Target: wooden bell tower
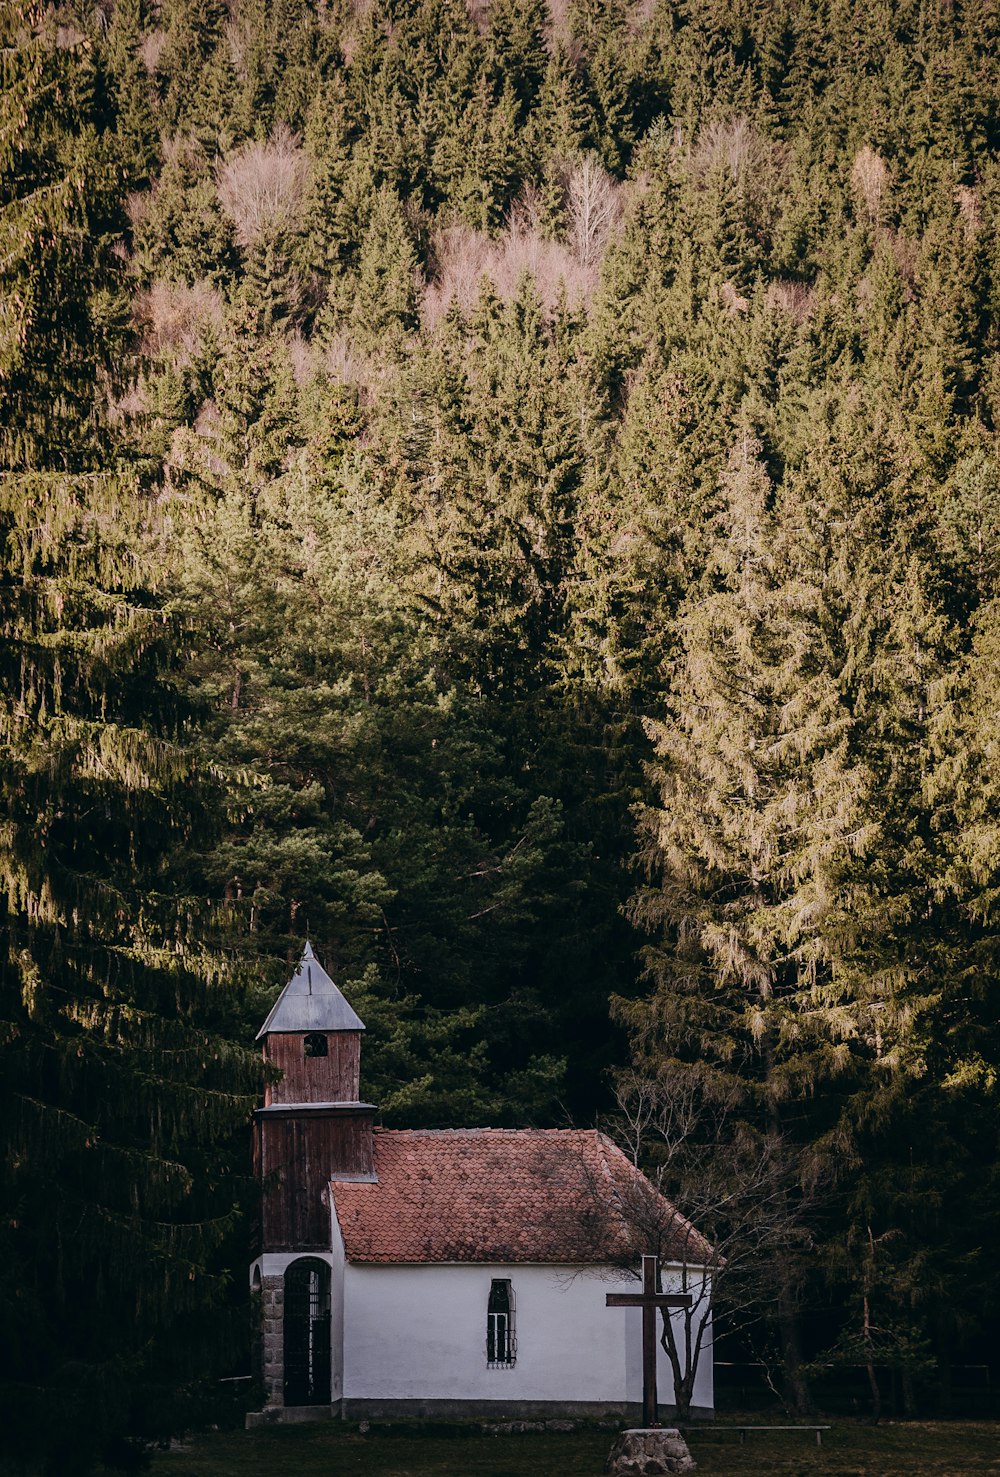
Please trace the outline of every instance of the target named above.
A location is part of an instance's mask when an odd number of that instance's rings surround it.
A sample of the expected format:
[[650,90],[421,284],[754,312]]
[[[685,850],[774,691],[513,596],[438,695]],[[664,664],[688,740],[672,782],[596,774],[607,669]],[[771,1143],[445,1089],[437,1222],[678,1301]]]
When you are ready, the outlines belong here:
[[331,1178],[374,1180],[373,1106],[359,1101],[360,1043],[365,1026],[319,962],[307,942],[300,964],[259,1031],[265,1061],[281,1069],[283,1077],[265,1088],[265,1104],[255,1115],[254,1170],[262,1186],[261,1252],[330,1250],[331,1232],[327,1188]]

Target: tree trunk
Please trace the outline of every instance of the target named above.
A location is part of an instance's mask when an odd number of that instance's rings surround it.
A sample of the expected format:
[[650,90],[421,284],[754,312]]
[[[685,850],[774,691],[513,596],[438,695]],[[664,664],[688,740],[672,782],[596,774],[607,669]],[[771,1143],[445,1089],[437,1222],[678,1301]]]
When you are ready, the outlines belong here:
[[882,1406],[880,1389],[874,1364],[869,1356],[865,1365],[872,1401],[872,1424],[879,1424]]
[[864,1333],[866,1352],[866,1363],[865,1367],[872,1399],[872,1418],[873,1424],[878,1424],[880,1419],[882,1406],[880,1389],[872,1356],[870,1306],[868,1294],[866,1289],[863,1300]]
[[778,1300],[777,1326],[783,1361],[785,1397],[790,1408],[797,1416],[806,1417],[815,1413],[808,1382],[804,1373],[798,1314],[791,1288],[786,1281],[780,1290]]
[[690,1419],[690,1415],[696,1369],[688,1352],[688,1357],[683,1360],[677,1342],[674,1327],[669,1315],[665,1310],[661,1310],[663,1331],[659,1342],[668,1355],[672,1369],[673,1403],[675,1410],[674,1419],[685,1423]]
[[685,1376],[674,1389],[675,1419],[679,1422],[686,1423],[690,1421],[693,1396],[694,1378],[692,1372]]
[[[777,1302],[777,1328],[783,1363],[783,1380],[786,1402],[791,1411],[802,1418],[814,1415],[814,1406],[804,1369],[798,1311],[792,1271],[787,1265],[779,1268],[780,1285]],[[783,1127],[777,1105],[772,1099],[768,1106],[769,1129],[778,1141],[783,1139]],[[769,1077],[773,1070],[773,1043],[769,1040],[765,1045],[764,1051]],[[787,1204],[783,1204],[782,1209],[787,1216]],[[787,1190],[784,1197],[787,1202]]]

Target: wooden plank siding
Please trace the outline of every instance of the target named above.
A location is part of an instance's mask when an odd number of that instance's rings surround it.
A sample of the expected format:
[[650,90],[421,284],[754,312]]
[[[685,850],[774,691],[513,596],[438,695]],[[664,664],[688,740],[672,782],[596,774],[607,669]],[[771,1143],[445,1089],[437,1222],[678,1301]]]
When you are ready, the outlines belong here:
[[373,1173],[372,1110],[305,1108],[271,1114],[265,1110],[256,1116],[254,1139],[255,1174],[263,1187],[261,1214],[262,1251],[278,1251],[330,1249],[329,1207],[323,1203],[323,1194],[333,1174],[366,1175]]
[[334,1031],[325,1033],[328,1045],[328,1056],[306,1056],[304,1049],[305,1035],[301,1033],[271,1034],[265,1038],[264,1047],[265,1060],[281,1069],[284,1075],[280,1081],[268,1084],[265,1089],[265,1106],[287,1103],[354,1102],[358,1100],[360,1080],[360,1033],[351,1031]]

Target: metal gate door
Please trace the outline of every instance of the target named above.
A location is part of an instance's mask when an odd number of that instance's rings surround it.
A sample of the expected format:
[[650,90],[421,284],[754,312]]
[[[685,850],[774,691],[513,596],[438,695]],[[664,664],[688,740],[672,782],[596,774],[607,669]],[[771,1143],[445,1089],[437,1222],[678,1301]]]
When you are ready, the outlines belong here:
[[303,1258],[291,1264],[285,1272],[284,1303],[284,1399],[286,1406],[330,1403],[331,1351],[330,1271],[327,1263],[315,1258]]

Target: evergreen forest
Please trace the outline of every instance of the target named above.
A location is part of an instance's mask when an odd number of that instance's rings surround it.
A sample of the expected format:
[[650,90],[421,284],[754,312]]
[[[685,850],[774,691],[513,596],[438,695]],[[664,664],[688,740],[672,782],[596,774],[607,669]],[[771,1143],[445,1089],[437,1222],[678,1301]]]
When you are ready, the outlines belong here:
[[183,1430],[248,1363],[249,1117],[263,1086],[255,1033],[308,939],[366,1024],[362,1091],[393,1127],[604,1125],[732,1251],[731,1321],[721,1300],[719,1357],[754,1366],[790,1412],[815,1410],[834,1380],[870,1415],[957,1412],[968,1370],[990,1363],[1000,1306],[1000,132],[1000,7],[995,0],[209,0],[2,0],[0,21],[0,1430],[19,1471],[69,1474],[137,1461],[143,1442]]

